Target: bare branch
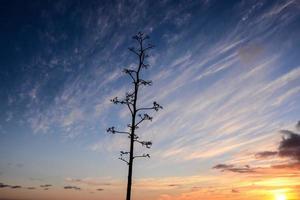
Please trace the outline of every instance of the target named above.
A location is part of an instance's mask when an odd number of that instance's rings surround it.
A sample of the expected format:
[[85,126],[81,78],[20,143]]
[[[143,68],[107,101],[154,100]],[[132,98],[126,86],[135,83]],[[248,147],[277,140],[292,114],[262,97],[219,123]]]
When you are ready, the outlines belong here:
[[139,116],[141,120],[150,120],[150,121],[154,118],[150,117],[147,113],[142,114],[144,115],[140,114],[138,114],[138,118]]
[[115,104],[121,104],[125,105],[123,104],[127,105],[127,106],[130,111],[132,115],[133,113],[133,108],[130,106],[133,106],[134,98],[134,93],[126,93],[126,95],[125,99],[122,99],[122,100],[117,97],[112,98],[114,99],[109,100]]
[[141,55],[137,52],[139,50],[137,50],[133,47],[131,47],[127,49],[129,49],[129,51],[130,51],[137,55],[137,56]]
[[109,101],[113,102],[115,104],[127,104],[132,105],[133,98],[130,93],[126,93],[126,95],[125,99],[120,99],[117,97],[115,97]]
[[150,155],[148,154],[144,154],[139,156],[134,156],[133,159],[138,158],[150,158]]
[[142,63],[142,68],[148,69],[147,68],[151,65],[147,64]]
[[136,140],[140,137],[135,134],[134,136],[134,140]]
[[134,92],[131,93],[127,92],[126,91],[125,100],[124,101],[129,104],[132,105],[133,105],[135,96]]
[[149,36],[141,32],[138,32],[137,34],[132,37],[134,39],[141,43],[145,40],[149,39]]
[[154,100],[153,105],[152,107],[148,107],[142,108],[137,109],[137,111],[148,110],[152,110],[159,111],[159,110],[164,108],[156,102]]
[[119,159],[125,162],[125,164],[126,162],[128,166],[129,164],[129,162],[123,158],[121,156]]
[[126,155],[130,153],[131,152],[128,152],[120,151],[120,156]]
[[125,101],[121,100],[117,97],[115,97],[109,101],[113,102],[115,104],[125,104]]
[[134,141],[139,143],[143,146],[144,146],[149,149],[151,148],[152,144],[152,142],[150,141],[140,141],[137,139],[134,140]]
[[133,73],[138,73],[136,71],[131,69],[126,69],[126,67],[123,71],[124,73],[129,75],[132,79],[135,84],[136,80],[133,75]]
[[133,112],[129,104],[127,104],[127,106],[130,111],[131,115],[133,115]]
[[120,155],[119,159],[125,162],[129,165],[129,163],[124,157],[123,159],[123,155],[127,155],[131,153],[126,151],[124,152],[125,151],[120,151]]
[[140,116],[140,121],[135,124],[135,126],[137,126],[141,123],[146,120],[152,121],[153,117],[151,117],[147,114],[145,112],[142,116],[142,114],[138,114],[139,118]]
[[143,50],[144,52],[151,49],[155,47],[153,44],[148,44],[147,47],[146,46]]
[[143,85],[148,86],[146,85],[151,86],[152,85],[152,81],[150,81],[152,80],[148,81],[142,79],[139,79],[138,82],[139,85]]
[[116,134],[125,134],[130,135],[130,133],[126,131],[119,131],[115,130],[115,127],[113,126],[111,127],[109,127],[106,131],[109,133],[114,134],[118,133]]

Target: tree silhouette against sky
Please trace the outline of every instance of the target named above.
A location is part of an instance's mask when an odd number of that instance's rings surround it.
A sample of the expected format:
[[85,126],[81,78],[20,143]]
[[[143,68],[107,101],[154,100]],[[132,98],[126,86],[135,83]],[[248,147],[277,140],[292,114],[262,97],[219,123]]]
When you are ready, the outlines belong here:
[[129,151],[120,151],[120,158],[118,158],[128,164],[128,176],[127,189],[126,200],[130,200],[131,198],[132,175],[134,159],[139,158],[150,158],[150,154],[134,155],[134,147],[135,143],[139,143],[146,148],[151,148],[153,142],[149,141],[142,141],[136,133],[136,131],[139,127],[144,121],[151,121],[152,117],[145,112],[150,110],[158,111],[163,108],[155,100],[152,106],[148,107],[144,107],[138,108],[137,106],[139,94],[140,86],[152,86],[152,80],[145,80],[140,77],[142,71],[148,69],[149,64],[145,63],[145,59],[150,56],[146,53],[155,46],[151,44],[145,44],[149,37],[149,36],[141,32],[132,37],[137,42],[137,46],[129,48],[130,51],[138,57],[138,63],[135,69],[124,69],[124,73],[128,75],[132,81],[132,90],[126,93],[124,98],[120,98],[116,97],[111,100],[114,104],[118,104],[125,105],[129,109],[131,118],[131,122],[128,126],[127,130],[124,131],[116,130],[114,126],[107,129],[107,132],[113,134],[123,134],[128,135],[130,142],[130,147]]

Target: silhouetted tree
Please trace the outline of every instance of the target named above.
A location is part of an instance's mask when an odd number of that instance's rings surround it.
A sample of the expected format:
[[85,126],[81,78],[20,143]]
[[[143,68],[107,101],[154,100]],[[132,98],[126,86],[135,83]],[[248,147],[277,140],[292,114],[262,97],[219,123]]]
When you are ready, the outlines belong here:
[[126,200],[130,200],[131,198],[132,175],[133,165],[134,159],[139,158],[150,158],[150,154],[134,155],[134,147],[135,143],[139,143],[146,148],[151,148],[153,142],[149,141],[142,141],[136,133],[136,131],[139,127],[144,121],[151,121],[152,117],[145,112],[150,110],[158,111],[163,108],[158,103],[154,101],[152,106],[146,107],[137,107],[139,91],[141,86],[152,86],[152,81],[142,79],[141,74],[142,70],[148,70],[149,64],[145,63],[145,60],[148,56],[147,52],[154,47],[152,44],[145,44],[150,37],[140,32],[133,37],[138,46],[129,48],[130,51],[137,56],[138,62],[136,68],[132,69],[124,69],[123,72],[129,76],[132,81],[132,91],[126,92],[125,97],[121,98],[116,97],[111,100],[114,104],[118,104],[125,105],[128,109],[130,113],[131,118],[131,122],[128,126],[127,130],[123,131],[116,130],[114,126],[107,129],[107,132],[113,134],[123,134],[128,135],[130,142],[130,147],[129,151],[120,151],[120,158],[118,158],[128,164],[128,174],[127,191]]

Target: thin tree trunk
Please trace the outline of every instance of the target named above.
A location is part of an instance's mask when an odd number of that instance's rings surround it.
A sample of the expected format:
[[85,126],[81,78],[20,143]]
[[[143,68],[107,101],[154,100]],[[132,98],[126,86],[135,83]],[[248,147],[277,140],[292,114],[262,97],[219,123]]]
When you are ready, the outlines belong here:
[[[133,126],[132,130],[130,144],[130,149],[129,162],[128,173],[127,190],[126,200],[130,200],[131,198],[131,192],[132,180],[132,176],[133,160],[134,144],[134,135],[135,129]],[[133,115],[132,116],[132,124],[135,124],[135,118],[136,112],[134,111]],[[135,108],[133,109],[135,110]]]
[[[133,164],[134,154],[133,156],[134,151],[134,147],[135,131],[135,123],[137,110],[136,106],[138,95],[138,87],[139,89],[138,83],[135,83],[134,92],[135,93],[134,96],[133,111],[132,118],[132,125],[131,123],[132,128],[131,131],[130,146],[129,161],[128,174],[127,191],[126,200],[131,200],[131,196],[132,178],[132,174]],[[141,56],[140,58],[138,70],[136,76],[137,80],[139,80],[139,72],[142,64],[141,60]]]
[[131,193],[132,179],[132,175],[133,159],[133,152],[134,144],[133,137],[132,137],[130,145],[130,156],[129,160],[128,175],[127,190],[126,200],[130,200],[131,198]]

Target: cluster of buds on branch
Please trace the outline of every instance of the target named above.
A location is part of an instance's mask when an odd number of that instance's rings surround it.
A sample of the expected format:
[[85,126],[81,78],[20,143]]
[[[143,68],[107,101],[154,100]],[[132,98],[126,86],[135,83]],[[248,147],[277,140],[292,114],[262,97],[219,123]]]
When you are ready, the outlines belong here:
[[152,144],[152,142],[150,141],[141,141],[143,142],[139,142],[143,145],[141,146],[146,146],[146,148],[151,148]]
[[126,97],[124,99],[120,99],[117,97],[116,97],[112,99],[111,98],[111,102],[113,102],[115,104],[125,104],[132,105],[133,103],[133,94],[129,93],[126,93]]
[[110,127],[106,130],[108,133],[115,134],[116,130],[115,132],[115,127],[113,126],[111,127]]
[[141,119],[142,120],[147,120],[152,121],[153,117],[151,117],[147,114],[142,114],[144,115],[140,114],[138,115]]
[[151,86],[152,85],[152,81],[148,81],[141,79],[139,79],[138,83],[140,84],[138,85]]
[[160,111],[158,110],[163,109],[163,107],[156,102],[154,100],[153,105],[153,109],[156,111]]

